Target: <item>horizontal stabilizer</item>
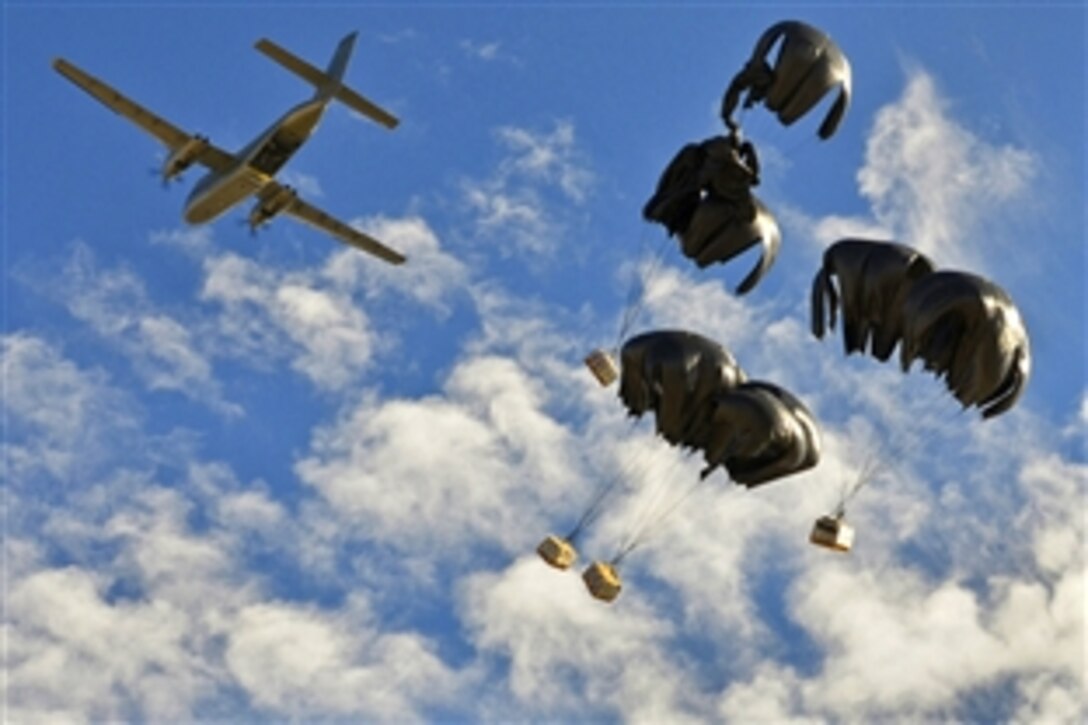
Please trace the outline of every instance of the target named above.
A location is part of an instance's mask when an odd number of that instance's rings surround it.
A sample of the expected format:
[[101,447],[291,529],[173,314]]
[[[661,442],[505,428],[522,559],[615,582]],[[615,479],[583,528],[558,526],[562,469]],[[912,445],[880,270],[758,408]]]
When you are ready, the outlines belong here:
[[[266,38],[262,38],[254,45],[257,49],[281,65],[313,85],[319,92],[334,80],[328,74],[299,58],[287,50]],[[391,129],[395,128],[400,122],[395,116],[341,83],[334,91],[332,96],[354,110],[381,125]]]
[[390,129],[395,128],[399,123],[398,118],[354,91],[349,87],[342,85],[335,94],[335,98],[359,113]]

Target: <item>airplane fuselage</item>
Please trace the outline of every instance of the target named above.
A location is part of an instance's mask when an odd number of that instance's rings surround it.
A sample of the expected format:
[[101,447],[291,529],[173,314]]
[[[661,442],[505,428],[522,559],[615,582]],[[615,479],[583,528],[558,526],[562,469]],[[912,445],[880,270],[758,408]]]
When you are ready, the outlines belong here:
[[262,189],[286,163],[315,130],[324,113],[329,99],[315,98],[295,106],[237,154],[233,165],[222,171],[209,172],[196,183],[186,202],[183,219],[190,224],[202,224],[213,220]]

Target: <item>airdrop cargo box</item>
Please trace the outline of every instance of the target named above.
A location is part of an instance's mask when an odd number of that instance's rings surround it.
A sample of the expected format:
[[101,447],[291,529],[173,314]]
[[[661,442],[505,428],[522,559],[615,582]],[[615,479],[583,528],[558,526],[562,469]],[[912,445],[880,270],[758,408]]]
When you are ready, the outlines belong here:
[[810,535],[810,542],[815,545],[841,552],[847,552],[851,549],[854,538],[854,529],[846,523],[841,517],[823,516],[816,521]]
[[601,386],[607,387],[613,383],[618,377],[618,371],[615,362],[609,353],[600,349],[595,350],[586,357],[584,362],[593,374]]
[[544,561],[557,569],[564,570],[569,568],[577,558],[577,553],[573,545],[565,539],[550,534],[537,546],[537,552]]
[[607,602],[612,602],[617,598],[622,588],[622,584],[619,574],[612,564],[604,562],[595,562],[583,572],[583,578],[591,595],[600,600]]

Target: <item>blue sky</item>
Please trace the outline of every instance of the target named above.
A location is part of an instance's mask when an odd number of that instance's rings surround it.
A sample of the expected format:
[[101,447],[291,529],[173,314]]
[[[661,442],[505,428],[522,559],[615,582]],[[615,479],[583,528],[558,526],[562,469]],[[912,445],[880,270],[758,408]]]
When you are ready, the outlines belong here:
[[[7,3],[3,11],[4,565],[6,716],[19,721],[314,720],[870,721],[923,719],[1073,721],[1084,715],[1085,328],[1085,9],[1073,4],[625,6],[101,5]],[[531,552],[546,533],[568,529],[599,485],[618,476],[624,484],[586,540],[584,556],[607,558],[653,495],[670,495],[697,477],[699,467],[653,439],[651,422],[628,423],[612,390],[598,388],[580,362],[592,347],[612,345],[632,284],[646,291],[637,330],[683,326],[721,341],[752,375],[781,383],[803,398],[821,424],[824,454],[817,469],[754,491],[735,490],[719,473],[624,563],[625,593],[610,607],[589,599],[577,575],[549,570]],[[808,334],[808,289],[823,248],[851,234],[917,245],[940,264],[990,276],[1015,298],[1032,336],[1033,380],[1013,412],[985,423],[960,409],[932,376],[841,354],[841,343]],[[855,94],[842,128],[827,143],[815,139],[821,111],[786,129],[757,107],[742,120],[765,165],[760,195],[780,220],[784,244],[772,273],[746,298],[730,295],[750,260],[697,271],[639,210],[681,145],[720,133],[720,95],[764,28],[789,17],[826,29],[851,58]],[[49,62],[62,55],[182,127],[234,151],[311,91],[251,47],[266,36],[320,66],[347,31],[360,31],[347,82],[403,119],[391,133],[335,105],[281,177],[313,202],[408,253],[410,264],[394,270],[284,218],[251,238],[241,209],[207,227],[186,228],[180,214],[197,172],[165,191],[151,172],[163,159],[158,143],[57,76]],[[859,540],[848,557],[808,546],[807,530],[873,453],[887,463],[849,509]]]

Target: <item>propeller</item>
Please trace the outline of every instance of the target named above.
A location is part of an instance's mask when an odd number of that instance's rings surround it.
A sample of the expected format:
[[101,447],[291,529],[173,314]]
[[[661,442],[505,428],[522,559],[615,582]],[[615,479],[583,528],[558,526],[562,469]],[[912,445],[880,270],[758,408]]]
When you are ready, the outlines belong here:
[[157,155],[157,165],[146,168],[148,174],[159,179],[164,190],[168,190],[172,183],[179,183],[183,181],[183,177],[180,173],[170,177],[163,175],[163,167],[166,161],[166,155],[161,153]]
[[264,224],[255,225],[250,222],[248,218],[244,217],[236,219],[237,226],[239,226],[248,228],[249,234],[252,239],[256,239],[261,231]]

